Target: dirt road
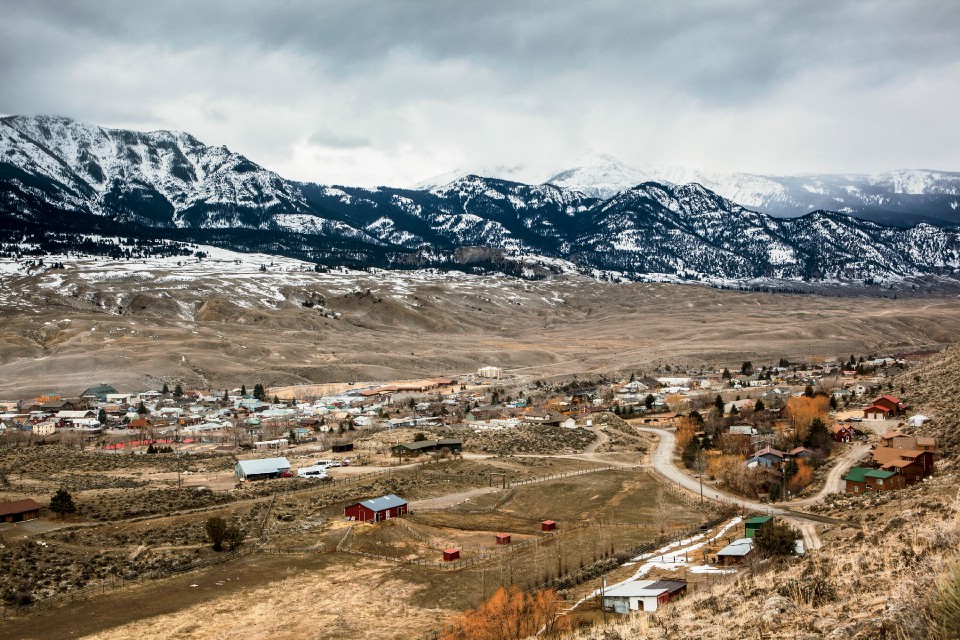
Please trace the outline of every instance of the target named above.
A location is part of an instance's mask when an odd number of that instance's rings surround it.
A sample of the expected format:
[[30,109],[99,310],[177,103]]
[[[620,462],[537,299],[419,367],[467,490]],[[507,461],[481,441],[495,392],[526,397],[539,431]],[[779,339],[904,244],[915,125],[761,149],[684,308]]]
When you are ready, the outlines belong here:
[[790,507],[800,507],[812,504],[827,494],[839,490],[840,480],[847,470],[869,450],[869,445],[857,445],[838,460],[829,474],[824,488],[815,496],[802,500],[781,503],[777,506],[749,500],[720,491],[711,486],[706,486],[677,468],[673,462],[673,458],[676,442],[674,434],[667,430],[644,427],[636,427],[640,430],[657,435],[660,439],[657,448],[652,457],[652,464],[659,473],[679,486],[710,500],[739,506],[746,509],[780,517],[798,528],[803,535],[805,549],[818,549],[822,544],[815,526],[823,522],[822,518],[795,511]]

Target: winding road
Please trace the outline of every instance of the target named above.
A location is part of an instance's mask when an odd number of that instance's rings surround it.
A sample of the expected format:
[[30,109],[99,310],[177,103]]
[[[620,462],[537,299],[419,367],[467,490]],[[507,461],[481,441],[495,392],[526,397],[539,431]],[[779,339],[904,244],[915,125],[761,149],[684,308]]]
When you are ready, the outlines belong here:
[[667,479],[696,494],[701,494],[703,498],[723,503],[736,505],[748,510],[779,516],[799,529],[803,533],[805,549],[816,549],[823,545],[816,530],[816,524],[839,522],[835,520],[794,510],[793,507],[803,507],[815,503],[826,495],[841,490],[842,476],[869,451],[869,445],[863,444],[857,445],[841,457],[830,471],[823,487],[815,496],[799,500],[780,503],[776,506],[747,499],[720,491],[710,485],[704,485],[678,468],[673,462],[676,440],[674,433],[666,430],[647,427],[637,427],[638,430],[656,435],[659,439],[658,445],[651,459],[653,467]]

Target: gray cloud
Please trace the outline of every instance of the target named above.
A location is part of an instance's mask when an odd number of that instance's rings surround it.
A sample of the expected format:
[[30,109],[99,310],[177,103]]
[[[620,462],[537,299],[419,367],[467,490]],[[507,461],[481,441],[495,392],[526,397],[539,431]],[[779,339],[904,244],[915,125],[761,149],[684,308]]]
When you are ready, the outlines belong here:
[[633,163],[690,163],[710,168],[775,172],[880,170],[904,167],[960,168],[960,37],[960,4],[951,0],[919,2],[708,0],[671,2],[307,2],[0,2],[0,73],[4,79],[0,113],[58,113],[104,125],[186,129],[208,143],[224,144],[290,177],[324,182],[403,184],[460,166],[519,164],[529,167],[530,178],[568,163],[588,149],[609,152]]

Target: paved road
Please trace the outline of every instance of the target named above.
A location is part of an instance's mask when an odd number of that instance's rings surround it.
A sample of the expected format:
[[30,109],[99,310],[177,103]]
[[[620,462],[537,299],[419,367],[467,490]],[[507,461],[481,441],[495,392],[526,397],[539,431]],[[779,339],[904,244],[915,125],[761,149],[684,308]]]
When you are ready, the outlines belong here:
[[657,448],[652,457],[652,464],[659,473],[680,486],[709,500],[737,505],[743,508],[771,515],[779,516],[798,528],[804,536],[805,549],[816,549],[821,547],[822,543],[816,531],[816,525],[830,519],[797,511],[792,508],[807,506],[819,500],[829,493],[840,491],[841,480],[846,471],[865,455],[869,449],[869,445],[858,444],[840,458],[829,473],[823,489],[813,497],[794,501],[780,503],[776,506],[749,500],[720,491],[711,486],[703,485],[696,479],[689,476],[674,465],[673,458],[676,442],[674,433],[666,430],[646,427],[636,427],[640,430],[657,435],[660,439]]

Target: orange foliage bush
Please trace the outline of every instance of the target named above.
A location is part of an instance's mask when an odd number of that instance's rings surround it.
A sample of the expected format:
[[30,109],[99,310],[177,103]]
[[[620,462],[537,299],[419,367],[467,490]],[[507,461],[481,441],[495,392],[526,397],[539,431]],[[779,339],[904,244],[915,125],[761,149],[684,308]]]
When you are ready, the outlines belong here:
[[794,430],[794,442],[803,442],[809,434],[812,422],[817,418],[826,421],[829,410],[829,398],[825,396],[818,396],[812,397],[801,396],[789,398],[787,405],[787,409],[791,426]]
[[813,481],[813,473],[811,468],[807,461],[799,457],[796,461],[798,469],[797,473],[790,478],[787,484],[787,489],[791,492],[795,494],[799,492]]
[[538,634],[550,636],[566,630],[563,619],[556,618],[562,601],[553,590],[525,594],[513,586],[508,589],[501,588],[485,602],[475,609],[459,615],[439,634],[439,640],[521,640]]

